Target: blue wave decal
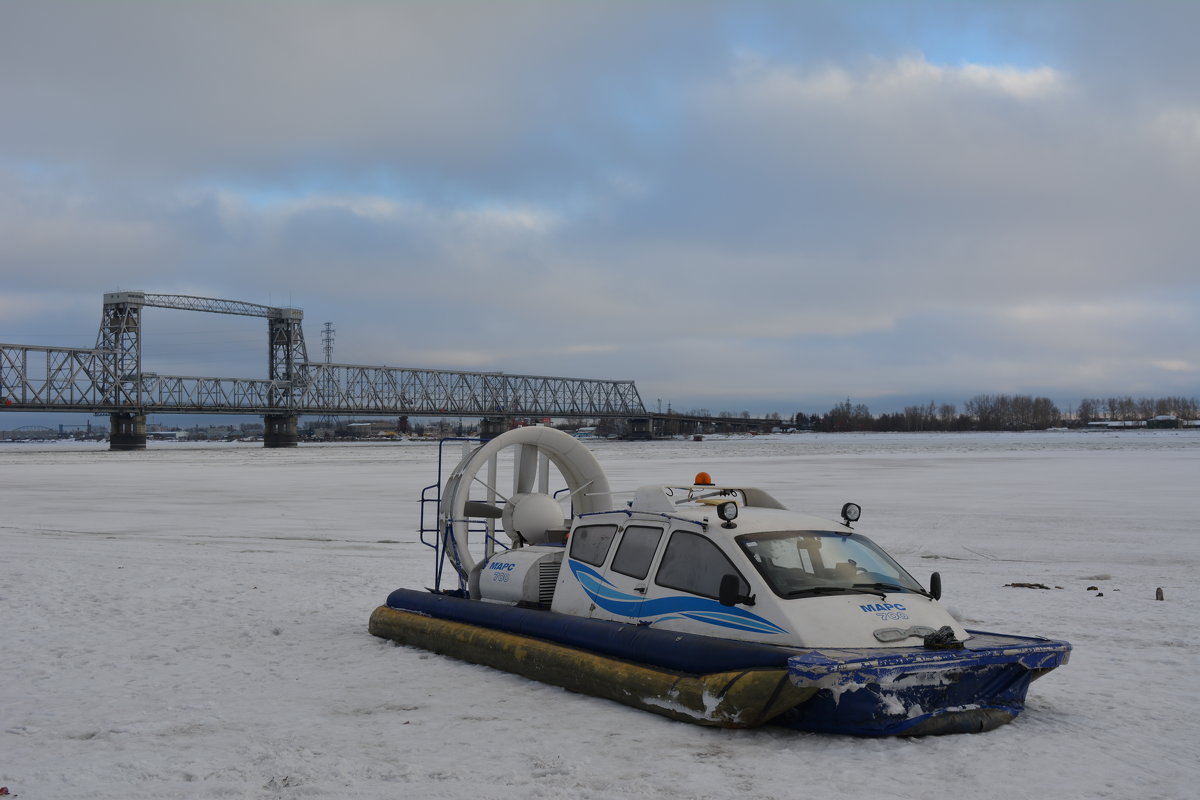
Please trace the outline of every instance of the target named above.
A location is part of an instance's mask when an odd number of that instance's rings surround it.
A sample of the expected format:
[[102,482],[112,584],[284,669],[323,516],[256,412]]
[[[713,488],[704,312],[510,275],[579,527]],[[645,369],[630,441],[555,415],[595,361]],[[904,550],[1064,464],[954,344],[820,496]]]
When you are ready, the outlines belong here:
[[569,564],[573,574],[588,595],[596,605],[614,614],[635,619],[658,617],[658,621],[682,617],[704,623],[737,630],[763,634],[787,633],[785,629],[766,619],[738,607],[727,607],[712,599],[680,595],[650,600],[622,591],[593,569],[570,559]]

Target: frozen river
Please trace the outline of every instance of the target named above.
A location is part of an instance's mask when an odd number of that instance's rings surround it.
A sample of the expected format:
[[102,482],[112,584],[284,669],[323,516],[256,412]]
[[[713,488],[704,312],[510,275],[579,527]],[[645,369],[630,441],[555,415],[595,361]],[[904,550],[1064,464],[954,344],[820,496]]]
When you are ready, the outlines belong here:
[[[720,482],[760,486],[790,506],[833,518],[845,500],[863,505],[859,530],[883,545],[922,582],[941,571],[945,603],[971,628],[1066,639],[1076,647],[1069,664],[1030,686],[1027,711],[1015,722],[984,735],[865,741],[771,729],[732,731],[700,728],[376,639],[365,632],[368,615],[393,588],[431,583],[431,552],[417,541],[419,489],[434,481],[435,444],[335,445],[271,451],[256,445],[153,444],[143,453],[111,453],[104,444],[0,444],[0,784],[23,798],[472,798],[925,798],[944,792],[967,797],[1191,798],[1200,779],[1200,529],[1200,430],[1084,433],[807,435],[642,443],[598,442],[592,447],[615,489],[690,478],[703,469]],[[1006,587],[1013,582],[1045,583],[1047,590]]]

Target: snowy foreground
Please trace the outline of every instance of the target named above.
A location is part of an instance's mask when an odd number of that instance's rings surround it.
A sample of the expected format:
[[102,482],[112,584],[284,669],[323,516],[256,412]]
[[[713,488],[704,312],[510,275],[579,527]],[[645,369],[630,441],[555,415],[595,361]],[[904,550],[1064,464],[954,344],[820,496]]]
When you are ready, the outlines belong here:
[[[833,518],[848,499],[865,509],[858,529],[884,545],[922,582],[939,569],[947,605],[971,628],[1068,639],[1076,647],[1069,664],[1031,685],[1027,710],[1015,723],[982,735],[868,740],[766,729],[735,731],[700,728],[377,639],[366,633],[368,616],[393,588],[431,583],[431,552],[417,541],[419,490],[434,480],[435,445],[333,446],[269,451],[253,445],[153,444],[143,453],[110,453],[104,445],[0,445],[0,643],[0,783],[20,798],[121,798],[862,798],[1192,798],[1200,775],[1200,430],[999,435],[803,435],[689,442],[599,443],[593,448],[616,489],[710,472],[718,482],[759,484],[787,504]],[[1046,583],[1048,590],[1005,587],[1012,582]]]

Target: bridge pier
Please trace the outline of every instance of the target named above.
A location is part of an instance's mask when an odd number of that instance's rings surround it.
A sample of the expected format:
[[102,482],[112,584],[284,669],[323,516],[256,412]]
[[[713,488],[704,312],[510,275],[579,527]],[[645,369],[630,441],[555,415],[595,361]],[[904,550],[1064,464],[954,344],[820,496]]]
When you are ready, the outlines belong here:
[[486,441],[490,440],[507,431],[509,427],[509,420],[505,417],[484,417],[480,419],[479,430],[479,438]]
[[298,417],[294,415],[272,415],[264,415],[264,447],[270,448],[293,447],[298,447],[298,436],[297,427]]
[[146,449],[147,438],[146,433],[146,415],[128,412],[110,413],[110,451],[125,451]]
[[628,425],[627,439],[636,440],[648,440],[654,437],[654,432],[652,422],[650,418],[642,417],[636,417],[627,419]]

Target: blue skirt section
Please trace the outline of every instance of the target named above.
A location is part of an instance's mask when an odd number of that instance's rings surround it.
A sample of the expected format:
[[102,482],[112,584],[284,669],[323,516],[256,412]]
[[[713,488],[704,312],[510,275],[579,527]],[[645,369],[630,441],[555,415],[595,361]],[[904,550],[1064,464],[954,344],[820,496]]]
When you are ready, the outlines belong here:
[[1030,681],[1067,662],[1071,648],[1067,642],[974,631],[962,650],[931,650],[908,648],[899,650],[825,649],[808,651],[789,660],[789,671],[795,684],[822,686],[816,696],[777,719],[777,723],[806,730],[867,735],[915,735],[976,732],[991,729],[1016,717],[1022,710]]
[[787,648],[656,629],[647,626],[569,616],[539,609],[522,608],[419,591],[397,589],[387,598],[388,607],[422,613],[435,617],[533,637],[637,663],[698,675],[752,668],[788,668],[788,658],[805,651],[796,648]]

